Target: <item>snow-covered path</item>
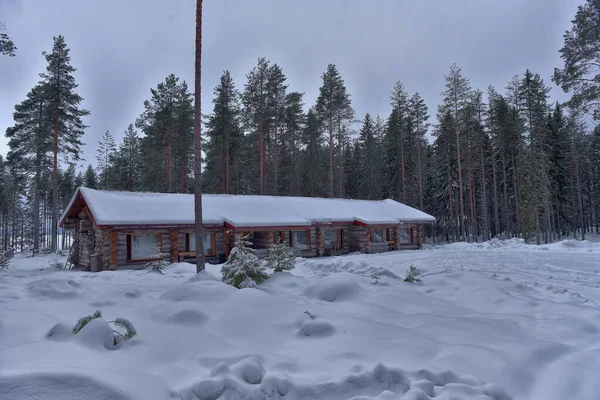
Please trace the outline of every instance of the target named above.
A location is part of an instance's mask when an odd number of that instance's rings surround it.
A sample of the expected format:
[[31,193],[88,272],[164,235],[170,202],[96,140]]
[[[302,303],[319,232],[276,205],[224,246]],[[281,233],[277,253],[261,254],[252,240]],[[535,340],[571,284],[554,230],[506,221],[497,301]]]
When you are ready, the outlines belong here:
[[[9,271],[0,271],[0,399],[238,399],[434,399],[598,400],[600,391],[600,244],[569,241],[541,247],[527,246],[515,241],[481,244],[454,244],[421,251],[299,260],[295,271],[277,274],[259,289],[234,290],[218,281],[219,266],[210,266],[207,272],[195,278],[193,265],[175,264],[162,275],[141,271],[89,273],[58,271],[48,267],[49,258],[15,259]],[[60,322],[72,327],[78,318],[100,309],[107,320],[122,316],[133,321],[139,335],[116,350],[107,350],[90,335],[45,339],[50,328]],[[423,285],[402,283],[403,274],[412,263],[422,272]],[[383,271],[383,278],[375,285],[370,277],[374,271]]]

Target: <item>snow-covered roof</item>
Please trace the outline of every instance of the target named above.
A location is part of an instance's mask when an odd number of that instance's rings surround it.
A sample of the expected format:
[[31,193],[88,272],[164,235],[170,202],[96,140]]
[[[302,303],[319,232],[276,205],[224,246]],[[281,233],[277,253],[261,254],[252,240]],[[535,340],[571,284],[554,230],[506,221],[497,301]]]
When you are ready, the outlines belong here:
[[[228,224],[234,227],[307,226],[316,223],[341,222],[359,222],[367,225],[388,224],[395,224],[403,222],[434,222],[434,217],[416,209],[390,199],[378,201],[329,198],[319,198],[276,196],[205,194],[203,198],[203,224]],[[79,187],[61,218],[61,222],[69,214],[80,194],[83,198],[95,221],[99,225],[194,225],[194,196],[190,194],[178,194],[108,191]]]

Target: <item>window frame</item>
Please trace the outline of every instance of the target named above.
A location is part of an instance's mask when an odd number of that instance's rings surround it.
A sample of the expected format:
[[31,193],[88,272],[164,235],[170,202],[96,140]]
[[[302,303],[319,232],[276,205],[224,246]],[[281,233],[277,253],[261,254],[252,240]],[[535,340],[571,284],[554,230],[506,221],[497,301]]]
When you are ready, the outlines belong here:
[[[386,233],[386,229],[384,228],[371,228],[371,236],[370,234],[371,243],[386,243],[387,241]],[[381,240],[375,241],[377,240],[374,240],[376,231],[380,231],[381,233],[380,238],[381,236]]]
[[[398,231],[398,244],[402,245],[403,244],[413,244],[412,235],[412,228],[410,227],[400,227]],[[403,231],[407,232],[407,241],[403,241],[402,238],[401,231]]]
[[162,232],[147,232],[137,233],[133,232],[131,233],[126,233],[126,240],[127,244],[126,259],[127,262],[135,262],[152,261],[158,258],[133,258],[133,236],[157,236],[159,250],[162,252],[163,248]]
[[336,232],[337,234],[336,251],[342,250],[344,248],[344,244],[343,229],[339,228],[335,228],[337,229],[323,229],[322,232],[322,245],[324,249],[327,247],[325,243],[325,232]]
[[[207,249],[205,247],[205,257],[215,257],[216,255],[216,232],[204,232],[204,236],[209,235],[211,236],[211,246],[210,253],[207,253]],[[197,252],[194,250],[190,250],[190,239],[193,233],[194,232],[187,232],[185,235],[185,246],[186,252]]]
[[[311,249],[311,231],[309,230],[297,230],[293,231],[290,231],[289,234],[289,247],[295,250],[306,251],[310,251]],[[298,232],[305,233],[306,235],[306,248],[299,248],[295,247],[295,242],[294,238],[295,234],[300,233]]]

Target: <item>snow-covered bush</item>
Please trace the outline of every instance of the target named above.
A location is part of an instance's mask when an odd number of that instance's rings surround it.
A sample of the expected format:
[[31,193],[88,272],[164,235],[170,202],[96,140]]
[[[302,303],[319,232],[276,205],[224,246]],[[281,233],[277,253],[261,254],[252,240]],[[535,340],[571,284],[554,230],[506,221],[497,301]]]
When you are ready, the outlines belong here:
[[381,278],[382,272],[380,271],[376,271],[371,275],[371,279],[372,279],[374,284],[378,284],[378,283]]
[[90,315],[80,318],[75,325],[72,330],[72,333],[75,334],[79,333],[88,323],[94,319],[101,318],[102,314],[100,310],[96,310],[93,315]]
[[[116,328],[120,328],[123,332],[111,327],[114,336],[113,341],[113,345],[116,345],[137,335],[137,331],[131,322],[124,318],[118,318],[113,321],[103,321],[110,326],[110,324],[114,325]],[[85,326],[93,320],[98,319],[102,319],[102,314],[100,310],[96,310],[93,314],[80,318],[72,329],[72,334],[75,335],[79,333]]]
[[9,268],[10,263],[10,255],[9,251],[5,251],[7,252],[0,252],[0,270]]
[[295,257],[293,251],[287,244],[280,240],[278,242],[271,246],[269,250],[269,254],[265,261],[266,267],[274,270],[274,272],[280,272],[287,271],[291,270],[295,268]]
[[226,262],[221,269],[222,277],[222,281],[237,288],[242,288],[255,287],[269,278],[265,272],[265,268],[259,260],[254,250],[250,246],[252,245],[247,235],[237,235],[236,242]]
[[157,272],[163,274],[164,269],[172,263],[169,260],[172,254],[163,252],[158,246],[153,247],[154,253],[149,257],[154,259],[146,264],[151,271]]
[[421,283],[420,274],[416,267],[412,264],[409,268],[406,273],[406,278],[405,276],[404,282],[415,283]]

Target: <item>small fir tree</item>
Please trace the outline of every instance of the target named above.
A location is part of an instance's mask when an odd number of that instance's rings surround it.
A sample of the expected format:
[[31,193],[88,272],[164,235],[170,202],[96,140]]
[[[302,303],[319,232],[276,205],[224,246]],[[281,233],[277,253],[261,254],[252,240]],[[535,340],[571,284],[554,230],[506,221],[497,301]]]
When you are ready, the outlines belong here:
[[154,248],[154,252],[151,256],[153,260],[145,264],[151,269],[149,270],[163,274],[164,269],[171,264],[169,260],[171,254],[163,252],[160,247],[156,246]]
[[249,235],[237,235],[235,246],[232,250],[227,261],[223,266],[221,270],[222,278],[224,282],[237,288],[245,288],[254,287],[268,279],[268,275],[264,271],[265,267],[260,262],[254,250],[250,247],[252,244],[249,240]]
[[291,248],[287,246],[287,244],[280,240],[269,248],[269,254],[266,260],[266,267],[274,270],[274,272],[280,272],[287,271],[291,270],[295,268],[295,257]]
[[404,282],[413,283],[421,283],[420,274],[416,267],[412,264],[407,271],[406,276],[404,280]]

